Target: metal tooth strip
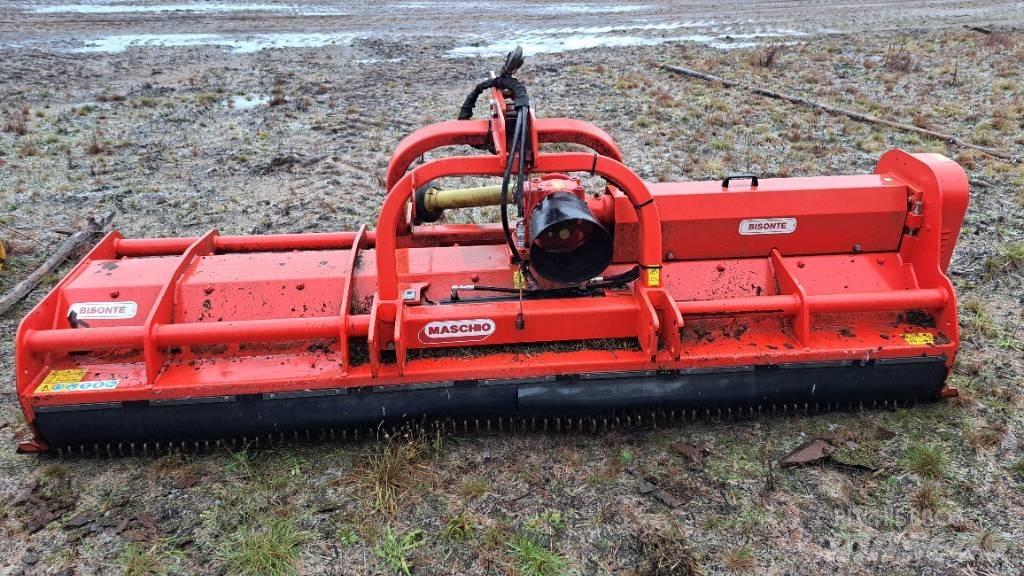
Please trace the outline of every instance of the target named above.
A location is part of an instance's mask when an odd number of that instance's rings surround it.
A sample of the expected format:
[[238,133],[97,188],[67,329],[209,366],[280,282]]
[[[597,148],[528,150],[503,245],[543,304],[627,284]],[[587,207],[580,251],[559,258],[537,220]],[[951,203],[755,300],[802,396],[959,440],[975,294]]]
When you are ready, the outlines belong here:
[[893,410],[914,404],[914,401],[887,400],[866,402],[822,403],[791,403],[709,408],[663,408],[641,412],[624,410],[586,416],[510,417],[416,420],[379,427],[346,427],[296,430],[290,433],[281,432],[253,437],[246,436],[220,439],[207,439],[187,441],[145,440],[96,443],[90,446],[82,444],[54,447],[58,457],[69,458],[77,457],[158,456],[173,453],[207,453],[218,450],[248,448],[263,449],[289,441],[307,442],[340,440],[344,442],[400,436],[404,434],[424,435],[428,432],[456,435],[483,431],[508,433],[546,432],[597,433],[618,429],[649,427],[656,429],[661,424],[702,421],[718,422],[724,418],[733,419],[779,414],[809,414],[836,410],[859,411],[878,409]]

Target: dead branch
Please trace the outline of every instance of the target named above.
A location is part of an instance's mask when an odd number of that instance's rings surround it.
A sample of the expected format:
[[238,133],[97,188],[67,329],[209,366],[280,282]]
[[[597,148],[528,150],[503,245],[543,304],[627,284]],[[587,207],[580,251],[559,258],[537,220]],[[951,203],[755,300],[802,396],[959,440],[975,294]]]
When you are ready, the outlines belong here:
[[27,277],[16,285],[0,299],[0,317],[4,314],[15,304],[35,288],[46,276],[50,274],[82,246],[91,241],[95,235],[105,229],[113,218],[115,212],[109,212],[103,215],[90,218],[85,226],[64,240],[53,254],[40,266]]
[[727,87],[740,88],[759,95],[817,109],[832,114],[845,116],[858,121],[895,128],[904,131],[911,132],[938,139],[966,148],[977,150],[995,158],[1014,163],[1020,163],[1020,158],[1004,151],[973,144],[955,136],[916,126],[897,122],[832,106],[800,97],[730,80],[714,75],[687,68],[665,64],[660,64],[661,68],[670,72],[689,77],[717,83]]

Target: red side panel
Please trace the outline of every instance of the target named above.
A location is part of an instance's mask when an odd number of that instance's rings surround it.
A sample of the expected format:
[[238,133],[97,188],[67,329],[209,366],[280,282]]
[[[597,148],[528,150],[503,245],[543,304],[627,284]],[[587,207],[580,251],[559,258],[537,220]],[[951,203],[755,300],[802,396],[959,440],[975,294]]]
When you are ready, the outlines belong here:
[[[649,184],[662,221],[664,253],[666,258],[681,260],[767,256],[774,247],[785,255],[838,253],[859,251],[868,252],[895,250],[899,245],[907,212],[907,186],[893,179],[877,175],[762,179],[755,188],[742,181],[731,181],[728,189],[715,182],[686,182]],[[616,238],[633,238],[637,232],[634,211],[626,198],[617,196],[614,213]],[[616,245],[615,262],[636,261],[635,242],[619,241]]]

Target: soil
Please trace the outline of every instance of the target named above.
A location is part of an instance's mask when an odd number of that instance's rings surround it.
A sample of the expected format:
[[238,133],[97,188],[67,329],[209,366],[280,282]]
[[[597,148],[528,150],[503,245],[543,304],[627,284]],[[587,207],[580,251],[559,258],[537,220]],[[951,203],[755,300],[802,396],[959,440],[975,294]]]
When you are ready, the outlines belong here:
[[[391,574],[395,535],[411,537],[403,553],[414,574],[530,574],[524,539],[555,555],[547,574],[1020,574],[1024,569],[1024,394],[1023,167],[973,151],[664,73],[655,64],[674,63],[898,121],[923,125],[1024,157],[1024,41],[1019,4],[993,1],[849,4],[797,0],[790,2],[571,4],[555,10],[539,3],[450,7],[441,2],[260,5],[256,12],[36,12],[41,2],[7,2],[0,31],[0,230],[11,252],[0,277],[4,292],[28,274],[88,215],[116,211],[115,226],[127,236],[195,236],[215,227],[227,234],[350,230],[376,219],[388,157],[400,139],[423,124],[453,117],[466,91],[501,62],[492,34],[546,50],[585,46],[577,51],[530,53],[523,73],[539,116],[567,116],[594,122],[612,134],[637,174],[651,181],[713,179],[734,171],[771,176],[869,173],[882,152],[894,147],[947,154],[966,168],[972,183],[972,201],[950,270],[961,303],[962,349],[951,383],[961,389],[961,398],[907,409],[695,423],[659,430],[580,434],[477,435],[224,451],[208,455],[82,460],[15,455],[15,436],[23,425],[13,389],[13,339],[18,321],[59,278],[57,274],[0,319],[0,371],[9,383],[0,395],[0,574],[188,574],[247,573],[237,551],[277,545],[287,570],[303,574]],[[850,465],[778,467],[777,458],[818,436],[838,447],[831,460]],[[395,490],[393,508],[366,491],[364,479],[381,479]],[[151,44],[101,53],[106,36],[150,35],[117,41]],[[272,526],[297,536],[253,543]],[[701,446],[698,463],[672,447]],[[311,47],[253,48],[331,43]]]

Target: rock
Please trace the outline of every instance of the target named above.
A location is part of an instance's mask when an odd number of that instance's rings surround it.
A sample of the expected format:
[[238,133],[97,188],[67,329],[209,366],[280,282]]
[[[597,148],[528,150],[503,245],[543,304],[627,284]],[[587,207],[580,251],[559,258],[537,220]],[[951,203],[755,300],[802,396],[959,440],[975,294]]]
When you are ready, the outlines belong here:
[[703,459],[709,452],[702,444],[694,444],[682,442],[677,442],[670,445],[671,449],[684,458],[690,466],[698,466],[702,463]]
[[37,564],[40,559],[39,555],[34,553],[27,553],[22,556],[21,561],[23,564],[31,566]]
[[95,521],[99,518],[99,514],[94,511],[87,511],[75,515],[64,523],[64,528],[67,529],[81,528]]
[[835,452],[836,447],[827,440],[821,438],[817,438],[800,445],[778,461],[784,466],[794,466],[814,463],[829,457]]

